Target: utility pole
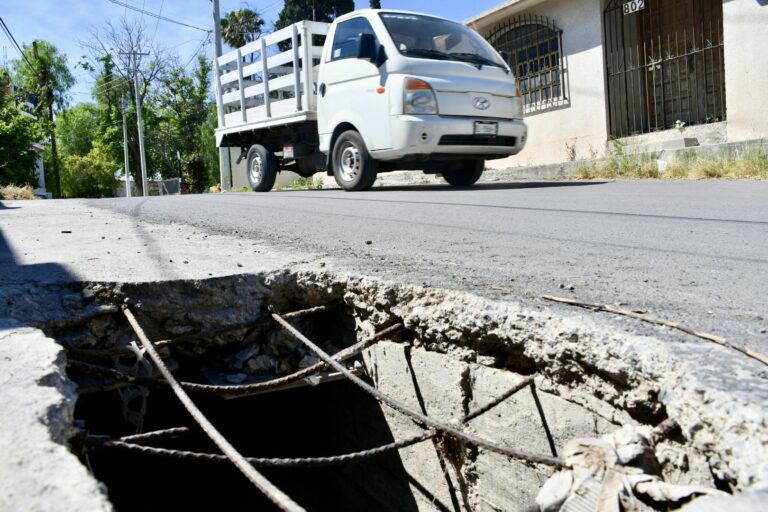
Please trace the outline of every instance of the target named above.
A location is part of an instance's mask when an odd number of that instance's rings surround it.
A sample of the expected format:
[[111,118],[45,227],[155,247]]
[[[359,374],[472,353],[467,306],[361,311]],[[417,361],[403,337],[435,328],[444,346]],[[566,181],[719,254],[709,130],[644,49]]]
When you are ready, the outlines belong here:
[[58,158],[53,110],[53,91],[49,83],[50,79],[49,74],[49,69],[47,65],[41,61],[38,50],[37,41],[33,41],[33,54],[36,61],[40,67],[42,72],[41,83],[47,105],[49,122],[50,122],[51,153],[53,166],[54,188],[54,193],[56,198],[61,198],[61,185],[60,170]]
[[141,56],[148,56],[149,53],[134,52],[120,53],[122,55],[127,55],[132,58],[134,78],[134,83],[136,99],[137,120],[140,158],[142,181],[142,190],[145,197],[149,195],[144,140],[143,119],[141,105],[141,94],[138,69],[138,58]]
[[126,116],[127,105],[128,103],[124,92],[122,98],[122,121],[123,133],[124,155],[124,169],[125,175],[126,197],[131,198],[130,174],[129,169],[129,159],[128,138]]
[[[223,52],[222,47],[221,26],[219,0],[211,0],[213,9],[213,18],[214,30],[213,30],[215,54],[214,58],[220,57]],[[220,147],[219,152],[220,180],[220,187],[222,191],[230,189],[229,176],[229,171],[228,166],[229,160],[228,156],[229,149]],[[216,73],[217,66],[214,66],[214,73]],[[218,76],[214,78],[218,84]]]
[[316,0],[313,0],[312,3],[312,20],[315,21],[316,21]]

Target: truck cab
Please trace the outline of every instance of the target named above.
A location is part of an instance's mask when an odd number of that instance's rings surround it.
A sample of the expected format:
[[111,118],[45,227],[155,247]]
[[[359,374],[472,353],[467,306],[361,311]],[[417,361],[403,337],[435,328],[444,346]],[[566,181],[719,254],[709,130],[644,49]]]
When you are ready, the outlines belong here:
[[[350,13],[337,19],[328,27],[321,53],[310,71],[306,68],[311,52],[294,52],[297,93],[308,97],[296,107],[308,111],[304,125],[281,131],[285,142],[270,141],[257,124],[251,127],[250,137],[231,129],[222,131],[221,142],[237,140],[249,158],[256,154],[260,171],[269,167],[267,181],[280,169],[292,166],[306,174],[325,171],[345,190],[366,190],[372,186],[378,173],[399,170],[413,170],[441,174],[449,184],[469,187],[481,177],[486,160],[506,157],[519,153],[525,145],[528,131],[523,121],[523,107],[513,74],[503,58],[476,32],[456,22],[429,15],[400,11],[366,9]],[[305,27],[302,37],[293,36],[293,43],[307,48],[315,37]],[[257,172],[250,183],[260,189]]]

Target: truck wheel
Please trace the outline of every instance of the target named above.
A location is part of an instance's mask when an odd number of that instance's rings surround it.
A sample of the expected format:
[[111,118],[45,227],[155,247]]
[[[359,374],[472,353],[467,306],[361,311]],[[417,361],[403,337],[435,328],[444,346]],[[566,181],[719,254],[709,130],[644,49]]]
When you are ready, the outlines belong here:
[[379,163],[370,156],[363,140],[359,133],[352,129],[341,134],[334,145],[332,162],[333,172],[337,183],[346,191],[361,191],[371,189],[376,179]]
[[467,160],[461,162],[456,168],[443,171],[442,175],[445,181],[454,186],[463,187],[467,187],[472,185],[478,181],[484,170],[485,160]]
[[262,145],[251,145],[247,155],[246,166],[247,178],[252,189],[257,192],[265,192],[271,190],[276,180],[278,169],[278,163],[276,157]]

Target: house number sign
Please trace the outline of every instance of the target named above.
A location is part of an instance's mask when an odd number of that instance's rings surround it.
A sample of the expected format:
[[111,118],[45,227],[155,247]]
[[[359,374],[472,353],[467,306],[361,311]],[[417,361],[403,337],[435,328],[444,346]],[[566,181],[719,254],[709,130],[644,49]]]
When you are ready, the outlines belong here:
[[645,0],[633,0],[623,4],[623,11],[624,15],[627,15],[638,12],[645,9]]

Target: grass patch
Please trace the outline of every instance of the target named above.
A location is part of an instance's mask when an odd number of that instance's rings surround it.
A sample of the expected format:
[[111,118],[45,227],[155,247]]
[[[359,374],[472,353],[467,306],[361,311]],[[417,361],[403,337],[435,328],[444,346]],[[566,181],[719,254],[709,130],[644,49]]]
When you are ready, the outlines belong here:
[[647,178],[678,179],[768,179],[768,153],[762,143],[749,144],[737,152],[723,151],[717,154],[704,154],[691,151],[680,154],[663,171],[659,169],[656,154],[627,154],[622,145],[615,143],[605,159],[581,163],[572,176],[577,179],[643,179]]
[[20,187],[12,185],[0,186],[0,200],[32,200],[36,199],[32,187],[28,186]]
[[605,159],[583,163],[578,166],[574,175],[577,179],[628,179],[651,178],[660,178],[660,173],[656,161],[656,154],[628,154],[623,144],[615,142]]
[[287,188],[291,190],[318,190],[323,188],[323,183],[321,179],[317,180],[313,177],[300,177],[295,180],[289,184]]

